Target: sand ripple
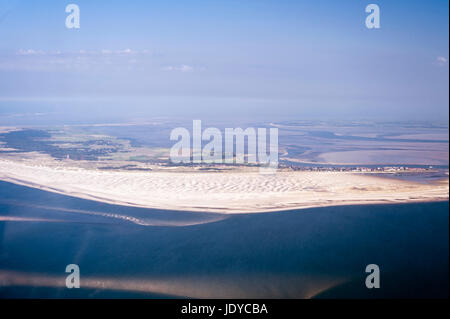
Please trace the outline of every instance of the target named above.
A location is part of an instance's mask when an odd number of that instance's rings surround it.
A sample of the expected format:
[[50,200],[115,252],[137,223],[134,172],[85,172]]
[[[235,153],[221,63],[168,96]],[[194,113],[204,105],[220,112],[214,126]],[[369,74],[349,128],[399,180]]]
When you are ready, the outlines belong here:
[[432,184],[423,184],[345,172],[280,172],[270,175],[266,175],[255,172],[195,172],[191,173],[171,172],[140,172],[104,171],[65,167],[52,167],[4,160],[0,160],[0,179],[6,181],[82,198],[117,204],[164,209],[217,212],[224,213],[246,213],[323,206],[350,204],[407,202],[414,201],[448,200],[448,183]]

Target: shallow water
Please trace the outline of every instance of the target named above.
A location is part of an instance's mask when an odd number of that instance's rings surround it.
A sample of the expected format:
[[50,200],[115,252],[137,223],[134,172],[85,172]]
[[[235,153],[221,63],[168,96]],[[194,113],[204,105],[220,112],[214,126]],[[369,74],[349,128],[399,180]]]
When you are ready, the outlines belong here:
[[[105,204],[47,192],[0,181],[0,298],[29,297],[99,297],[139,297],[148,298],[171,297],[303,298],[320,297],[332,298],[401,297],[448,297],[448,267],[449,237],[448,202],[412,204],[347,206],[308,209],[273,213],[230,215],[154,210]],[[81,289],[65,289],[65,266],[73,263],[79,265],[81,274]],[[364,286],[367,264],[378,264],[381,271],[381,288],[369,290]]]

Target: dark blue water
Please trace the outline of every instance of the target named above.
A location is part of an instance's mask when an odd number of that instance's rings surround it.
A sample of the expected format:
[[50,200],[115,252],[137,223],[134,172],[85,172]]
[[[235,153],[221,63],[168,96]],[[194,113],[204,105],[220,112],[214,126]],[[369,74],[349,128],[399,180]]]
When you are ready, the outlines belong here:
[[[32,297],[76,297],[138,297],[149,298],[172,297],[239,297],[296,298],[316,297],[333,298],[448,297],[449,235],[448,202],[412,204],[348,206],[308,209],[274,213],[231,215],[163,211],[110,205],[51,193],[0,181],[0,216],[16,221],[0,221],[0,298]],[[73,263],[79,265],[81,273],[81,289],[65,289],[65,266]],[[378,264],[381,272],[381,288],[369,290],[365,286],[365,267],[369,264]]]

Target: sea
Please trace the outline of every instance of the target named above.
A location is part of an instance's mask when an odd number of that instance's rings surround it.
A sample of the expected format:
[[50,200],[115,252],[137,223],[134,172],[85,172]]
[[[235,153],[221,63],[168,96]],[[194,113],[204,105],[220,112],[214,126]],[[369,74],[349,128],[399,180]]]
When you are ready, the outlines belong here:
[[[77,198],[0,181],[0,298],[340,298],[448,298],[449,284],[449,201],[442,202],[324,207],[277,212],[227,215],[223,214],[158,210],[114,205]],[[80,288],[68,288],[66,266],[75,264],[79,267]],[[366,282],[371,273],[366,271],[367,265],[376,265],[379,270],[379,288],[368,288]]]

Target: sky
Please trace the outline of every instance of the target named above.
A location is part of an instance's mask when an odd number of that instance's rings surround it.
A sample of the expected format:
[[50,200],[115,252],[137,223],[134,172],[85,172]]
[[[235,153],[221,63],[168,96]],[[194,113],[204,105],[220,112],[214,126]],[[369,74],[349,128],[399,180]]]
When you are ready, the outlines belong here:
[[[113,1],[92,0],[50,1],[0,0],[0,115],[57,113],[100,118],[114,115],[119,118],[138,119],[154,116],[218,117],[306,119],[440,121],[448,123],[449,103],[449,2],[441,0],[429,1],[322,0],[308,1],[265,0],[227,1]],[[365,27],[366,5],[376,3],[380,8],[381,29],[369,29]],[[65,6],[72,2],[80,7],[80,29],[67,29],[65,23],[66,17]]]

